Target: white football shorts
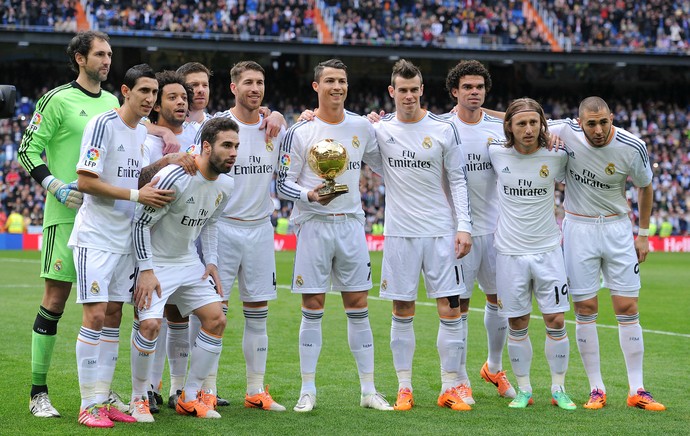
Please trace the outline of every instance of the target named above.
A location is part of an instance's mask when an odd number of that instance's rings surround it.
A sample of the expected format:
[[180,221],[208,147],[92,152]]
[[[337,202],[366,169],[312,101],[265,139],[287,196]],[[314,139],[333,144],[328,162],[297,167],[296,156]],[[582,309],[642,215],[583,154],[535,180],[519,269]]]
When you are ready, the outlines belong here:
[[317,215],[298,226],[292,286],[292,293],[319,294],[332,290],[342,292],[367,291],[372,287],[370,259],[363,225],[354,215]]
[[486,295],[497,294],[496,279],[496,251],[494,245],[494,234],[486,234],[488,235],[472,236],[472,246],[469,254],[461,259],[463,269],[466,291],[460,295],[460,299],[468,299],[472,296],[474,285],[474,281],[477,280],[480,288]]
[[168,265],[164,266],[154,266],[154,273],[160,283],[162,294],[160,298],[154,290],[150,308],[137,311],[140,320],[151,319],[162,319],[165,304],[173,304],[177,306],[180,313],[183,317],[187,317],[196,309],[215,302],[220,302],[221,298],[215,289],[215,283],[210,276],[202,280],[205,271],[205,267],[200,261],[197,265],[185,266]]
[[412,238],[406,237],[385,237],[380,290],[380,297],[391,300],[406,301],[416,301],[418,293],[419,274],[423,273],[427,297],[436,299],[451,296],[461,295],[465,290],[461,262],[455,257],[454,242],[453,236]]
[[224,299],[228,299],[236,279],[238,280],[239,298],[242,302],[259,302],[277,299],[276,284],[276,271],[274,249],[274,229],[269,219],[253,221],[244,221],[222,218],[217,222],[218,234],[218,268],[224,294]]
[[84,247],[75,247],[72,251],[77,273],[77,303],[122,302],[132,303],[135,262],[132,254],[122,254]]
[[581,301],[595,297],[599,289],[603,287],[610,289],[612,294],[633,297],[638,297],[641,286],[638,261],[635,249],[631,220],[626,216],[591,218],[566,213],[563,225],[565,265],[571,293],[574,301]]
[[516,318],[532,313],[532,296],[534,295],[542,314],[552,314],[570,311],[570,307],[567,282],[562,251],[560,246],[550,251],[536,254],[510,255],[497,254],[497,277],[499,313],[509,318]]

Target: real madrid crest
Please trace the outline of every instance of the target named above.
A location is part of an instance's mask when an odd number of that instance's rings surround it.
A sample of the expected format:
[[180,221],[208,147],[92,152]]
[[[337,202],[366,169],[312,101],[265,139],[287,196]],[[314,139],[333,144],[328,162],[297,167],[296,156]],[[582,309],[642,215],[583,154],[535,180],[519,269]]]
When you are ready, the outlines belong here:
[[542,165],[542,166],[539,172],[540,177],[545,178],[547,178],[549,175],[549,170],[547,165]]
[[298,275],[295,280],[295,284],[299,287],[303,286],[304,282],[302,276],[300,275]]
[[499,299],[501,298],[497,299],[497,304],[500,309],[503,309],[503,305],[501,299]]
[[143,143],[140,146],[140,153],[142,157],[144,154],[144,147],[145,147]]
[[272,152],[274,150],[274,146],[271,140],[270,139],[267,143],[266,141],[266,149],[268,152]]
[[217,208],[220,203],[222,200],[222,194],[219,193],[215,201],[215,207]]
[[359,148],[360,146],[360,142],[358,138],[359,137],[355,135],[352,139],[352,146],[355,148]]
[[429,136],[425,136],[422,143],[422,147],[425,149],[430,149],[432,146],[432,141],[430,137]]
[[384,279],[381,283],[380,287],[382,290],[386,290],[387,288],[387,280]]
[[489,146],[492,142],[493,140],[494,142],[494,138],[490,137],[489,138],[488,136],[486,145]]
[[61,259],[57,259],[55,262],[53,267],[56,272],[57,272],[61,271],[62,267],[62,261]]
[[606,174],[610,176],[616,173],[614,172],[616,171],[614,163],[609,163],[604,170]]
[[100,289],[99,285],[97,281],[93,281],[92,285],[91,286],[90,291],[93,295],[97,295],[100,291]]

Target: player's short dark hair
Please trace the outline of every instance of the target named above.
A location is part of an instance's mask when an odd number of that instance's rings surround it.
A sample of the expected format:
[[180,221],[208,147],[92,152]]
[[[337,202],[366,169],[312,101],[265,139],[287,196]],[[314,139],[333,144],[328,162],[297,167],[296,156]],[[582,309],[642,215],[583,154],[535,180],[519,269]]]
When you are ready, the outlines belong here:
[[341,60],[337,59],[329,59],[318,64],[314,69],[314,82],[319,82],[324,69],[327,68],[332,68],[344,70],[346,73],[347,67]]
[[151,67],[147,64],[138,64],[128,69],[124,76],[123,83],[126,86],[130,89],[133,89],[136,85],[137,81],[142,77],[156,79],[155,73]]
[[90,50],[95,39],[99,39],[109,43],[109,36],[102,32],[91,30],[79,32],[72,38],[67,47],[66,52],[69,59],[69,63],[70,67],[75,73],[79,73],[79,66],[75,59],[76,54],[80,54],[85,57],[87,57]]
[[[193,91],[185,84],[183,75],[171,70],[165,70],[155,74],[155,77],[158,82],[158,92],[154,106],[161,104],[163,91],[164,87],[171,84],[180,84],[185,89],[187,96],[187,101],[190,102],[193,98]],[[158,111],[152,110],[148,118],[154,123],[158,121]]]
[[242,61],[237,63],[231,68],[230,73],[232,83],[237,83],[240,77],[244,72],[249,70],[254,71],[260,72],[265,78],[265,70],[261,65],[256,62],[252,61]]
[[202,72],[206,74],[210,78],[213,74],[211,70],[210,70],[204,65],[198,62],[188,62],[179,67],[176,71],[177,73],[181,74],[185,79],[187,75],[194,73]]
[[604,110],[609,113],[611,112],[609,107],[607,103],[601,98],[597,96],[591,96],[586,98],[580,103],[578,111],[578,116],[582,117],[585,111],[590,112],[596,112]]
[[511,102],[505,112],[504,125],[504,132],[506,139],[506,147],[513,147],[515,144],[515,138],[512,132],[508,128],[514,115],[523,112],[537,112],[539,116],[541,127],[538,138],[538,147],[547,147],[549,135],[547,123],[542,106],[536,101],[530,98],[519,98]]
[[200,133],[200,145],[203,145],[204,141],[214,144],[218,134],[225,131],[232,130],[239,133],[239,126],[235,121],[228,117],[217,117],[209,120],[204,123]]
[[471,75],[474,76],[480,76],[484,78],[484,85],[487,93],[491,90],[492,82],[489,72],[480,61],[473,60],[465,60],[460,62],[448,72],[446,80],[446,88],[453,100],[456,100],[451,91],[458,88],[460,79],[463,77]]
[[423,83],[422,73],[417,66],[408,61],[404,59],[399,59],[394,65],[392,70],[391,79],[391,86],[395,88],[395,77],[401,77],[404,79],[412,79],[415,77],[419,76],[420,80],[420,83]]

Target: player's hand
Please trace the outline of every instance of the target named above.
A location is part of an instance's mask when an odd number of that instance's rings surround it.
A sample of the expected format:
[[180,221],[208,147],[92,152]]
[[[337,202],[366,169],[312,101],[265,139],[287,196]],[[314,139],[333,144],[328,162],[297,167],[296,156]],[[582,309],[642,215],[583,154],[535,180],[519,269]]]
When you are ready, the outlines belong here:
[[163,149],[162,151],[164,156],[171,153],[177,153],[181,149],[181,145],[178,140],[176,135],[170,130],[166,129],[166,132],[162,134],[161,138],[164,143]]
[[315,115],[315,110],[305,109],[300,115],[297,121],[313,121],[316,116]]
[[160,177],[155,177],[153,180],[142,187],[139,191],[139,197],[138,202],[147,206],[150,206],[157,209],[164,206],[174,199],[174,190],[165,190],[156,188],[155,186],[158,182]]
[[218,270],[216,265],[212,264],[207,264],[205,270],[204,274],[201,279],[203,280],[207,279],[210,275],[214,283],[214,287],[218,295],[223,299],[223,292],[219,274]]
[[326,184],[321,184],[312,190],[308,192],[308,198],[309,202],[317,202],[324,206],[328,205],[329,203],[339,196],[346,192],[338,192],[325,195],[319,194],[319,189],[323,188]]
[[564,149],[565,146],[563,141],[562,140],[558,135],[554,134],[550,134],[547,142],[547,146],[546,147],[548,151],[557,151],[560,149]]
[[645,261],[647,256],[649,252],[649,240],[647,236],[637,236],[634,244],[639,264]]
[[191,175],[195,175],[198,169],[196,165],[194,157],[187,153],[182,152],[178,153],[172,153],[165,156],[168,160],[168,164],[173,164],[181,166],[185,172]]
[[385,111],[381,110],[377,113],[374,111],[370,112],[367,116],[368,121],[373,124],[379,122],[385,114]]
[[66,184],[59,179],[51,175],[44,179],[42,183],[45,189],[55,196],[58,201],[67,207],[73,209],[79,208],[83,202],[83,193],[78,190],[77,183],[76,181]]
[[273,138],[278,136],[283,126],[287,126],[284,116],[278,111],[270,113],[269,115],[264,116],[263,121],[259,128],[261,130],[265,129],[265,141],[268,142]]
[[460,259],[465,256],[470,252],[472,244],[472,239],[470,233],[466,232],[457,232],[455,239],[455,250],[456,258]]
[[159,299],[162,295],[162,290],[159,282],[153,271],[154,270],[144,270],[139,273],[133,299],[136,310],[150,309],[152,297],[154,289]]

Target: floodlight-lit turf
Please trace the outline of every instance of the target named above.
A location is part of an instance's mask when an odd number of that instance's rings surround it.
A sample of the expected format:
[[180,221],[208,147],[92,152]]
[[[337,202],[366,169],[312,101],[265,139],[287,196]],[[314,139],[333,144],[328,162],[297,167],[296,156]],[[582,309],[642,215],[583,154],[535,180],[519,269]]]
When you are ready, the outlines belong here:
[[[648,412],[626,407],[627,379],[610,300],[604,290],[600,296],[599,334],[602,352],[602,370],[608,393],[608,404],[602,411],[583,410],[589,388],[576,345],[572,311],[566,315],[572,355],[565,387],[579,408],[568,412],[550,405],[550,376],[543,352],[544,324],[539,316],[529,324],[534,353],[532,372],[535,405],[523,410],[507,409],[508,401],[497,396],[495,389],[478,376],[486,357],[486,337],[483,326],[483,294],[476,289],[469,318],[468,367],[476,403],[471,412],[455,412],[435,406],[440,387],[439,362],[435,344],[439,324],[434,302],[426,299],[422,290],[414,322],[417,342],[413,379],[416,406],[409,412],[381,412],[359,408],[359,385],[355,364],[347,344],[346,321],[339,294],[328,295],[323,325],[323,348],[317,371],[317,407],[312,413],[299,414],[292,411],[301,387],[297,342],[300,319],[300,298],[289,292],[293,252],[277,252],[279,299],[269,304],[269,354],[266,381],[274,398],[289,409],[283,413],[244,408],[245,370],[241,347],[243,320],[237,292],[233,291],[218,380],[220,394],[231,401],[231,406],[219,409],[223,419],[206,421],[177,415],[164,407],[153,424],[116,424],[115,432],[122,434],[334,434],[526,434],[688,434],[690,423],[690,403],[687,396],[690,379],[690,253],[653,253],[642,267],[641,323],[645,333],[645,387],[669,409],[664,412]],[[3,400],[0,404],[0,434],[76,434],[99,432],[78,425],[79,392],[76,373],[75,342],[81,320],[81,308],[72,296],[59,326],[58,339],[48,380],[52,402],[63,415],[61,419],[37,419],[29,414],[31,329],[43,292],[43,282],[39,277],[39,252],[0,251],[0,299],[2,306],[2,342],[0,360]],[[391,302],[378,299],[381,253],[372,253],[374,286],[370,300],[370,317],[375,338],[377,387],[393,403],[398,389],[389,344]],[[113,386],[124,398],[130,397],[129,342],[132,314],[127,307],[121,330],[120,358]],[[506,350],[503,361],[510,380],[515,383]],[[168,388],[167,369],[164,378],[164,395]]]

